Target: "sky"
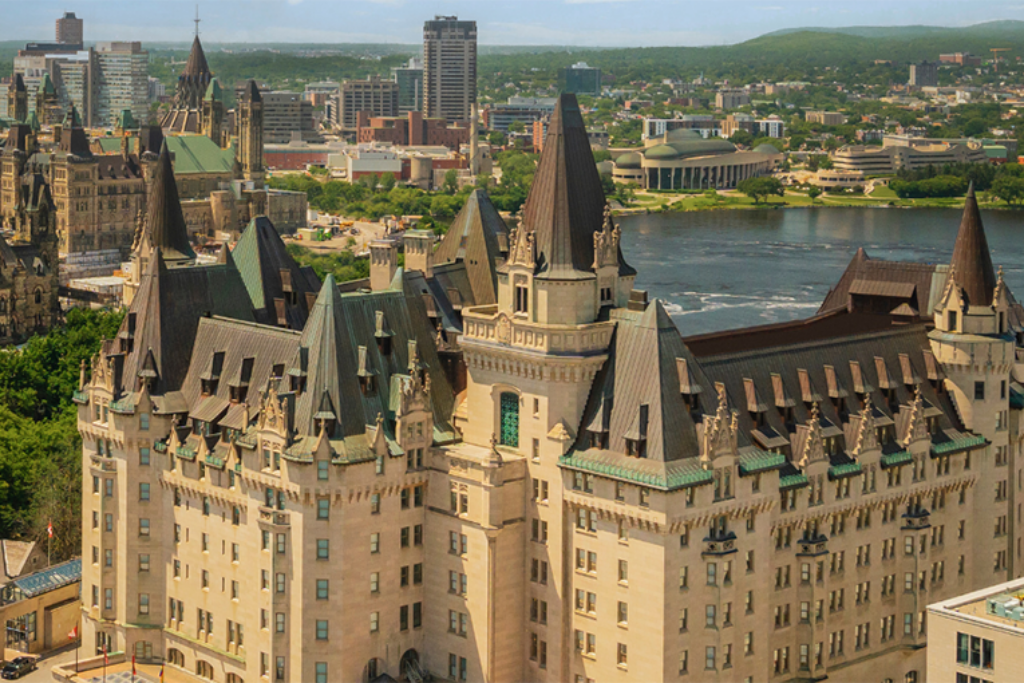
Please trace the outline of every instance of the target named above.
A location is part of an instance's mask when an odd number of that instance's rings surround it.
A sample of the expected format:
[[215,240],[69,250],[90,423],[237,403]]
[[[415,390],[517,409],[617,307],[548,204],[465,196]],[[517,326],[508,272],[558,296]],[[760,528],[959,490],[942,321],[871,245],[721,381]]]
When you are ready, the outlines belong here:
[[[855,0],[730,0],[723,2],[691,0],[202,0],[199,4],[201,38],[206,42],[293,42],[328,43],[355,42],[419,43],[422,39],[422,22],[438,13],[477,20],[481,45],[570,45],[611,47],[734,44],[777,29],[813,26],[888,26],[916,24],[958,26],[1003,19],[1024,20],[1024,0]],[[70,10],[85,20],[85,40],[191,41],[196,3],[192,0],[0,0],[0,40],[53,40],[55,18]]]

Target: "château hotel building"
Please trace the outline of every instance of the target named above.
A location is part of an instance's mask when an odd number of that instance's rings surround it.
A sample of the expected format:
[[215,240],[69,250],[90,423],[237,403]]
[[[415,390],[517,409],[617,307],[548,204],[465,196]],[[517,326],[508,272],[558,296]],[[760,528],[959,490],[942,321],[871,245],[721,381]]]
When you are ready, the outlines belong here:
[[435,251],[429,233],[406,234],[404,268],[398,269],[395,243],[374,243],[368,282],[323,285],[293,262],[264,218],[253,220],[237,248],[214,265],[195,265],[166,158],[154,178],[161,201],[152,202],[135,252],[141,279],[121,330],[83,371],[76,399],[83,442],[83,642],[167,663],[202,680],[255,683],[445,679],[456,681],[882,681],[924,682],[928,604],[1024,575],[1021,551],[1021,309],[992,265],[976,200],[969,195],[949,266],[886,262],[858,253],[815,316],[795,322],[684,338],[659,302],[634,289],[637,272],[622,258],[619,229],[608,212],[575,96],[558,100],[522,220],[509,231],[483,192],[475,192]]

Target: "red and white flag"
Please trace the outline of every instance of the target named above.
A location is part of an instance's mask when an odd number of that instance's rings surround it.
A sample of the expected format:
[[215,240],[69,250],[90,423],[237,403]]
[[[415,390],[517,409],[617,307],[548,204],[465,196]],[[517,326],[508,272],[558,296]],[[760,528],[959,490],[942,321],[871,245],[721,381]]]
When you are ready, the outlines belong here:
[[68,639],[73,641],[78,639],[78,626],[75,626],[72,630],[68,632]]
[[53,528],[52,521],[48,523],[47,531],[48,533],[48,537],[51,538],[53,537]]
[[136,657],[134,653],[132,656],[132,676],[133,676],[137,675],[136,666]]

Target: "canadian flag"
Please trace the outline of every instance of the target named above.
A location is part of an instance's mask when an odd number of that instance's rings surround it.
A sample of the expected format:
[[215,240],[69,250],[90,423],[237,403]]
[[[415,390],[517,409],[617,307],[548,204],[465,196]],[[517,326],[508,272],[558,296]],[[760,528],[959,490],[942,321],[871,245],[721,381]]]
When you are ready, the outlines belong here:
[[78,636],[78,626],[75,626],[72,630],[68,632],[68,639],[74,641],[72,640],[77,640]]
[[47,531],[48,533],[48,537],[51,538],[53,537],[53,528],[52,521],[48,523]]
[[109,663],[109,659],[107,651],[107,647],[105,643],[102,648],[104,660],[104,665],[108,665]]

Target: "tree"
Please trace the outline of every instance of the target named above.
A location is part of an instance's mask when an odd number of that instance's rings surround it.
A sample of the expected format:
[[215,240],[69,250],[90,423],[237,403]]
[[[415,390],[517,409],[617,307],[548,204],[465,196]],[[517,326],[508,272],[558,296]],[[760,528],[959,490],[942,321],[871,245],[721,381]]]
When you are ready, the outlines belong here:
[[507,136],[500,131],[493,131],[489,133],[487,138],[492,147],[504,147],[507,143]]
[[729,137],[729,141],[737,145],[749,146],[753,140],[753,135],[749,132],[743,129],[738,129]]
[[433,217],[446,220],[454,217],[460,207],[458,200],[454,197],[439,195],[433,198],[430,207],[430,212]]
[[604,173],[600,175],[602,187],[605,197],[611,197],[616,192],[616,185],[611,175],[612,174]]
[[784,196],[785,191],[781,181],[777,178],[768,176],[762,177],[750,178],[740,182],[736,189],[754,200],[755,204],[759,204],[762,199],[767,199],[770,195]]
[[389,192],[396,187],[396,176],[391,172],[385,172],[380,179],[380,185],[383,192]]
[[358,182],[365,188],[371,192],[375,192],[379,182],[378,174],[370,173],[358,178]]
[[511,123],[508,128],[509,132],[514,133],[524,133],[526,129],[525,125],[522,121],[516,120]]
[[1024,198],[1024,178],[1005,175],[997,178],[993,183],[991,187],[991,193],[1009,205],[1015,205]]
[[818,186],[812,186],[808,188],[808,196],[813,204],[815,201],[823,192],[822,188]]
[[453,195],[458,191],[458,175],[454,169],[450,169],[445,173],[442,189],[446,194]]

